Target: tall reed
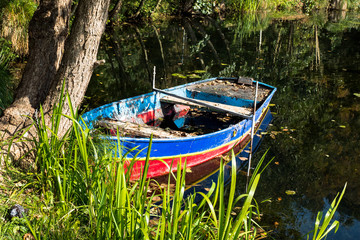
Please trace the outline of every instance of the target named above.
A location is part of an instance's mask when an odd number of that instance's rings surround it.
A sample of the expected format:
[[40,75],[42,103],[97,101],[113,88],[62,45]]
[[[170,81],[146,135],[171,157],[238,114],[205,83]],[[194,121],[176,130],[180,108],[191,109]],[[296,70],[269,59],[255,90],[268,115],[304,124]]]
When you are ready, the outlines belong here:
[[344,195],[347,185],[347,183],[346,183],[340,195],[338,193],[332,202],[329,209],[327,211],[324,218],[323,219],[323,214],[322,212],[318,212],[315,222],[315,224],[314,228],[311,232],[307,234],[307,239],[310,239],[311,234],[313,240],[319,240],[325,238],[333,229],[335,233],[336,233],[339,227],[339,221],[335,220],[333,220],[334,215],[340,203],[340,202]]

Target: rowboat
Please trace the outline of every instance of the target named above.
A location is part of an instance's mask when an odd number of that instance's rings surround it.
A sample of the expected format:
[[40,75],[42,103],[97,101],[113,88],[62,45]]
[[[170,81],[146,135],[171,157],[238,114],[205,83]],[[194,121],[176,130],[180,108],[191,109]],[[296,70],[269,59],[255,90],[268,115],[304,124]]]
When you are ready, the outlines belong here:
[[[276,89],[275,87],[246,78],[239,77],[237,78],[213,78],[194,82],[162,90],[156,89],[152,92],[138,96],[114,102],[91,110],[82,115],[83,120],[89,129],[102,129],[105,134],[101,137],[113,150],[115,157],[123,159],[130,165],[131,179],[138,179],[141,175],[149,151],[149,165],[147,177],[152,178],[167,174],[171,171],[177,171],[177,161],[186,162],[186,166],[190,168],[224,155],[247,139],[255,125],[263,118]],[[148,148],[151,140],[151,149]]]

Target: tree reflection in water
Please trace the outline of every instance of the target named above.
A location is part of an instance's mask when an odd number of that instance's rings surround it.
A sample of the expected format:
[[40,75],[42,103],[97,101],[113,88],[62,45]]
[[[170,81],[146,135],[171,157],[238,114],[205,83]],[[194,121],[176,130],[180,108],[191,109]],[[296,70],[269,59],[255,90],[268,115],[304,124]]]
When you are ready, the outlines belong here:
[[[256,16],[241,16],[234,18],[228,18],[222,21],[209,18],[173,20],[139,26],[127,25],[111,28],[103,39],[99,57],[105,59],[107,63],[97,69],[93,76],[87,93],[88,99],[86,103],[91,108],[120,99],[151,91],[151,75],[148,70],[157,65],[156,87],[165,88],[211,76],[228,75],[244,75],[253,77],[277,87],[278,91],[274,99],[275,107],[271,110],[276,113],[274,122],[260,149],[264,151],[270,147],[268,157],[276,156],[276,162],[263,174],[257,194],[257,201],[270,197],[273,201],[262,206],[265,212],[262,224],[274,230],[274,239],[298,239],[312,228],[317,211],[327,208],[329,203],[348,181],[348,188],[338,211],[342,225],[335,239],[352,239],[359,233],[360,205],[360,150],[359,146],[360,138],[360,98],[353,93],[360,93],[360,44],[359,17],[349,13],[339,12],[330,15],[298,16],[293,20],[275,20],[264,13]],[[285,190],[294,190],[297,195],[290,196],[286,195]]]

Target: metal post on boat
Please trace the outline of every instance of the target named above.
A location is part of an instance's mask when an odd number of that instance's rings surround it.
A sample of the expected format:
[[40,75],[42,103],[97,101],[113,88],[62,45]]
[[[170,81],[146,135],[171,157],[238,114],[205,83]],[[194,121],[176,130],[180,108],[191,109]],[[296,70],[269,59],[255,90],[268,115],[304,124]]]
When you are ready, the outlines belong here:
[[152,88],[155,89],[155,85],[156,73],[156,66],[154,66],[153,73],[153,79]]
[[[153,80],[152,87],[154,91],[155,88],[156,74],[156,66],[154,66],[153,71]],[[152,121],[155,122],[155,114],[153,114],[153,117]],[[154,101],[156,101],[155,99]]]
[[250,175],[251,163],[253,152],[253,142],[255,126],[256,116],[256,105],[257,101],[258,87],[258,81],[256,81],[256,86],[254,100],[253,114],[252,121],[251,133],[250,146],[249,160],[248,163],[247,176],[246,191],[247,193],[249,180]]

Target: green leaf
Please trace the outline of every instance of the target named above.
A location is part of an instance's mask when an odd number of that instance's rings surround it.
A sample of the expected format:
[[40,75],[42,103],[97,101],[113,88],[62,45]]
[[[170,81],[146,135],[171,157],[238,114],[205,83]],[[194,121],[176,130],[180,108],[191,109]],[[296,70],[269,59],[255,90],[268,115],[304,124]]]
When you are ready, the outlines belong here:
[[199,79],[202,77],[196,74],[189,74],[191,75],[187,75],[187,77],[194,79],[198,78]]
[[186,76],[182,74],[178,73],[173,73],[172,76],[180,78],[186,78]]
[[357,97],[360,97],[360,93],[355,93],[353,94]]
[[288,195],[294,195],[297,193],[293,190],[287,190],[284,192]]

